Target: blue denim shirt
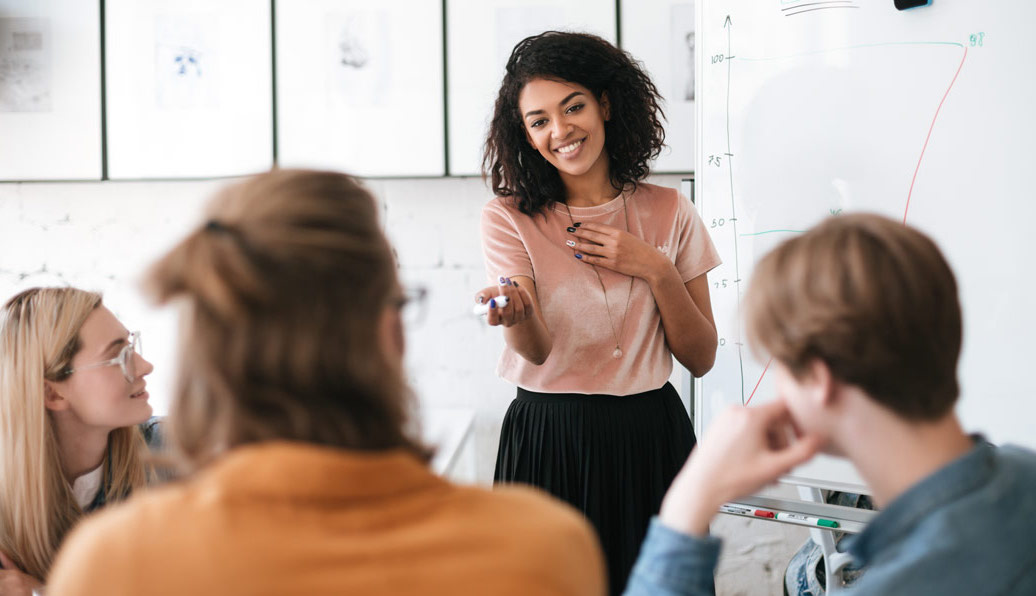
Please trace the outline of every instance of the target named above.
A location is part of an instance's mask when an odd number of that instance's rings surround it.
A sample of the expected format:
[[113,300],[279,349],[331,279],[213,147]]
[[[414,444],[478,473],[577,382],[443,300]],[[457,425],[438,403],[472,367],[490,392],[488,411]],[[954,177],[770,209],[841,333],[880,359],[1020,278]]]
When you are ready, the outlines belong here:
[[[979,438],[971,451],[917,484],[896,499],[849,543],[849,551],[859,564],[868,566],[862,578],[842,594],[857,596],[937,594],[941,596],[966,595],[1036,595],[1036,452],[1012,446],[997,448]],[[711,595],[715,593],[713,576],[720,549],[719,539],[694,537],[665,528],[654,518],[627,587],[626,595]]]

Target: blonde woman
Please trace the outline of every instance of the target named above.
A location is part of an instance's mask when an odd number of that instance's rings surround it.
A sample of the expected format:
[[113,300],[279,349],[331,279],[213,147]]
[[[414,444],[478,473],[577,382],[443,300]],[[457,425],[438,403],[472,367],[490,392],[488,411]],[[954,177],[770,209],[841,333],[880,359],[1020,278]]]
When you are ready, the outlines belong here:
[[86,522],[72,534],[55,567],[49,588],[63,595],[296,594],[527,594],[601,596],[605,589],[602,555],[587,522],[573,509],[527,487],[490,490],[452,485],[428,470],[428,452],[411,433],[411,395],[404,380],[402,311],[414,295],[400,287],[392,250],[379,225],[377,203],[355,180],[343,174],[277,170],[228,187],[209,207],[208,219],[154,266],[149,285],[159,302],[174,302],[182,307],[181,369],[167,429],[170,446],[194,474],[188,482],[151,492]]
[[151,473],[145,459],[148,447],[144,434],[157,439],[145,378],[154,368],[138,352],[138,336],[129,332],[103,304],[99,294],[71,288],[32,288],[12,297],[0,310],[0,565],[0,594],[28,594],[42,587],[53,559],[67,532],[84,515],[145,485]]

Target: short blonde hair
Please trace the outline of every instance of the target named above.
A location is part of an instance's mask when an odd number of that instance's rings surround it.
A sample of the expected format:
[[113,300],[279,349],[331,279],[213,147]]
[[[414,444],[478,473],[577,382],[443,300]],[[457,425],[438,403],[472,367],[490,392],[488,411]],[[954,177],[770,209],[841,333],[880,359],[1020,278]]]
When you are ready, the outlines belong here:
[[798,237],[787,240],[762,259],[756,267],[745,303],[747,330],[750,341],[789,368],[794,375],[801,375],[815,357],[826,363],[838,379],[859,387],[902,417],[911,420],[935,420],[950,412],[959,394],[956,370],[962,342],[962,318],[954,274],[934,242],[918,230],[877,214],[852,214],[832,217]]
[[393,252],[379,225],[377,202],[355,179],[340,173],[276,169],[228,187],[209,204],[206,220],[152,267],[146,285],[160,303],[176,300],[184,303],[180,369],[167,432],[171,448],[188,470],[197,469],[234,446],[269,440],[293,440],[359,450],[403,448],[425,457],[428,452],[408,434],[412,398],[400,366],[389,361],[378,347],[378,321],[383,309],[401,296]]

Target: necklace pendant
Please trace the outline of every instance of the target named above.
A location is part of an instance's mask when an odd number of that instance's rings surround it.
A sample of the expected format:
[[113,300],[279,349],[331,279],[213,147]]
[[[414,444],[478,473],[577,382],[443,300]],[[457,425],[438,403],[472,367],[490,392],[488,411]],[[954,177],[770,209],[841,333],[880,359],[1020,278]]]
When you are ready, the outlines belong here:
[[616,347],[612,354],[613,358],[617,359],[621,358],[623,353],[621,349],[618,347]]

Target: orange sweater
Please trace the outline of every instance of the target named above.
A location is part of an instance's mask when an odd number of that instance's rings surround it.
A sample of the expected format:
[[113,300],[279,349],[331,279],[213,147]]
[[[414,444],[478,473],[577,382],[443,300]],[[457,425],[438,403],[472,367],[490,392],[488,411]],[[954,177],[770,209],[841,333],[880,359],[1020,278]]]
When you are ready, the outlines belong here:
[[401,451],[365,454],[297,443],[277,442],[237,448],[187,482],[140,494],[83,522],[68,538],[53,567],[47,590],[49,596],[82,595],[234,595],[415,594],[586,595],[599,596],[605,592],[603,560],[592,530],[576,511],[530,489],[512,488],[493,490],[456,486],[434,475],[419,460]]

